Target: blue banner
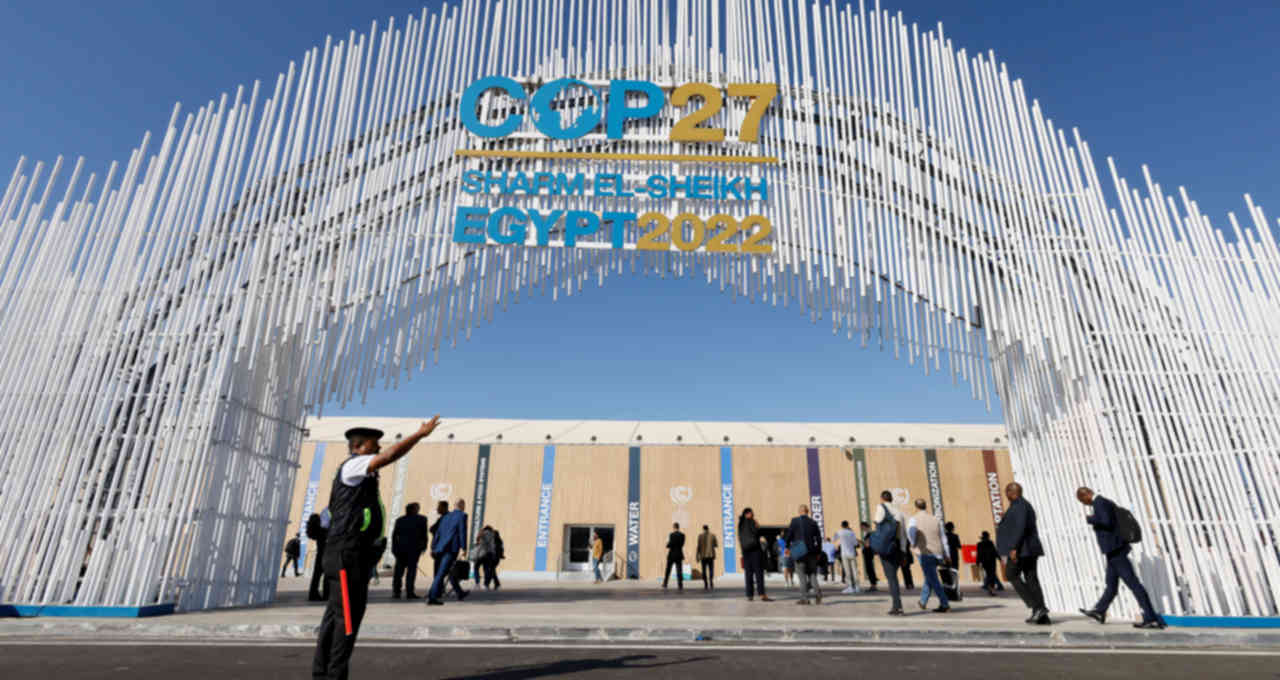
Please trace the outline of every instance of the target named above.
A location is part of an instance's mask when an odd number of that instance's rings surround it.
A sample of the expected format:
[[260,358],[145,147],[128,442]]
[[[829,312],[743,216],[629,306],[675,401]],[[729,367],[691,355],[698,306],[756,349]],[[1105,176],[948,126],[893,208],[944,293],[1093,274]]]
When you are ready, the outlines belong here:
[[626,577],[632,579],[639,579],[640,515],[640,497],[641,449],[637,447],[629,447],[628,505],[626,541]]
[[[313,457],[308,484],[304,496],[300,519],[300,526],[304,530],[310,515],[314,513],[315,501],[317,497],[325,452],[326,443],[317,443]],[[304,538],[300,543],[300,549],[299,558],[300,564],[306,565],[306,553],[309,542]]]
[[824,537],[826,536],[822,497],[820,467],[819,462],[819,452],[817,448],[807,448],[806,453],[807,466],[810,494],[810,504],[811,518],[818,524],[820,532]]
[[720,449],[721,473],[722,537],[724,572],[727,574],[736,573],[737,569],[736,552],[736,521],[733,479],[733,470],[732,447],[725,446]]
[[546,571],[550,531],[553,487],[555,464],[555,445],[546,445],[544,449],[542,476],[537,524],[535,559],[535,571]]

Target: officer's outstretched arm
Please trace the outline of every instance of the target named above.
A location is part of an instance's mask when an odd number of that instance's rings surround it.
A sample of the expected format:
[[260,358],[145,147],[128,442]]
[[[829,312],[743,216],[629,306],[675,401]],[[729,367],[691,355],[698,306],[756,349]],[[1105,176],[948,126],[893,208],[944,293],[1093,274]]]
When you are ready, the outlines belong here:
[[370,472],[391,464],[408,453],[417,442],[430,435],[439,424],[440,418],[437,413],[429,422],[424,422],[416,432],[401,440],[375,455],[368,468]]

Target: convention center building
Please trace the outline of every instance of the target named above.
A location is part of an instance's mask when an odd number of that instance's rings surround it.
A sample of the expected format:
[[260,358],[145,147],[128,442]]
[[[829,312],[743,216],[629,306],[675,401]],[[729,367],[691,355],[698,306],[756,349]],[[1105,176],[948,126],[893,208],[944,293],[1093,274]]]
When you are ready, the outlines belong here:
[[[659,579],[665,566],[667,538],[676,522],[687,535],[686,567],[696,568],[695,539],[705,524],[720,542],[716,573],[739,573],[736,518],[750,506],[771,545],[802,504],[810,507],[825,536],[833,536],[845,520],[855,529],[873,512],[882,491],[891,491],[895,504],[909,516],[918,497],[955,526],[964,546],[960,572],[963,583],[976,580],[973,549],[982,531],[993,531],[1005,504],[999,489],[1013,479],[1004,426],[979,424],[670,422],[607,420],[511,420],[445,417],[438,431],[382,474],[379,482],[389,525],[415,501],[432,521],[439,501],[465,500],[473,537],[486,524],[500,531],[506,552],[500,570],[544,578],[569,578],[588,569],[591,532],[598,532],[605,544],[609,573],[616,578]],[[328,417],[309,419],[301,449],[287,537],[303,530],[307,516],[324,511],[339,466],[349,453],[342,433],[358,424],[384,430],[383,447],[418,428],[418,419]],[[777,570],[776,555],[771,555],[770,570]],[[309,572],[314,550],[306,550]]]

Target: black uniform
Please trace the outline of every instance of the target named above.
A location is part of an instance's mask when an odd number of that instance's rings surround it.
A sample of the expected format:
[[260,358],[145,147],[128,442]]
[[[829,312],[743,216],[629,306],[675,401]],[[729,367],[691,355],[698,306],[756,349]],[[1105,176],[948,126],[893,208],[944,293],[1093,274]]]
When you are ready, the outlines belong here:
[[677,578],[678,589],[683,590],[683,572],[682,568],[683,558],[683,549],[685,541],[685,535],[677,529],[669,535],[667,560],[663,583],[663,588],[667,587],[672,569],[674,568]]
[[[376,559],[373,543],[383,535],[384,515],[379,496],[377,473],[370,474],[356,487],[343,484],[341,466],[333,483],[329,504],[331,521],[324,559],[323,570],[329,594],[328,602],[320,627],[313,663],[313,678],[344,680],[348,677],[348,665],[367,602],[368,585]],[[344,596],[348,606],[344,612]]]

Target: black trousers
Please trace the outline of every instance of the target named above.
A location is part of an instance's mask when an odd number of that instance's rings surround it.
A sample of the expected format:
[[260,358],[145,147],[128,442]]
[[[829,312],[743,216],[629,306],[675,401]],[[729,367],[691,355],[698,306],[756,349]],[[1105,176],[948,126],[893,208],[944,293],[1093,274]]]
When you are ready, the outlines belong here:
[[982,569],[984,573],[983,588],[991,589],[1002,588],[998,575],[997,569],[998,569],[996,560],[988,563],[982,563]]
[[323,579],[324,573],[323,563],[325,554],[325,542],[317,541],[316,543],[317,547],[316,554],[313,564],[313,568],[309,590],[309,598],[314,599],[328,599],[329,594],[328,581]]
[[701,572],[705,590],[714,588],[714,570],[715,558],[710,559],[704,559],[700,560]]
[[1124,549],[1108,556],[1106,571],[1106,584],[1105,589],[1098,603],[1094,606],[1094,610],[1101,613],[1105,613],[1118,593],[1119,582],[1123,581],[1133,594],[1143,613],[1143,622],[1160,621],[1160,617],[1156,612],[1145,588],[1138,578],[1128,555],[1128,550]]
[[907,589],[914,589],[915,586],[911,569],[911,565],[914,560],[908,561],[906,557],[902,558],[901,566],[903,587]]
[[1006,563],[1006,573],[1015,590],[1026,606],[1034,612],[1046,609],[1042,590],[1038,579],[1037,568],[1038,557],[1022,557],[1015,561],[1011,560]]
[[497,575],[497,568],[498,560],[495,558],[487,558],[481,562],[480,566],[483,571],[484,584],[486,588],[493,586],[500,587],[501,583]]
[[301,572],[299,566],[299,557],[295,555],[291,556],[287,555],[285,561],[282,567],[281,577],[285,576],[288,570],[290,564],[292,564],[296,576],[300,576]]
[[765,571],[765,556],[763,551],[755,550],[743,554],[743,563],[745,575],[745,582],[746,594],[748,598],[754,597],[757,592],[762,597],[766,594],[764,577]]
[[678,587],[681,591],[683,588],[683,560],[679,557],[668,556],[664,575],[663,588],[667,587],[671,573],[672,568],[674,565],[677,578]]
[[878,582],[875,572],[874,562],[875,554],[870,548],[863,548],[862,553],[864,564],[864,570],[871,586],[875,586]]
[[393,589],[393,595],[398,596],[401,592],[402,576],[404,583],[404,591],[407,595],[414,596],[416,592],[415,588],[417,569],[420,554],[395,556],[395,562],[392,585]]
[[[890,557],[880,556],[881,565],[884,572],[892,602],[892,609],[901,611],[902,607],[901,594],[898,579],[898,573],[902,556],[901,552],[896,552]],[[900,566],[904,569],[910,569],[905,565]]]
[[[350,659],[367,603],[370,570],[362,562],[356,550],[330,551],[325,557],[324,572],[329,588],[329,598],[320,626],[313,663],[312,677],[317,679],[344,680],[348,677]],[[344,593],[349,607],[351,634],[346,633],[346,619],[344,613]],[[347,589],[343,590],[341,575],[345,572]]]

